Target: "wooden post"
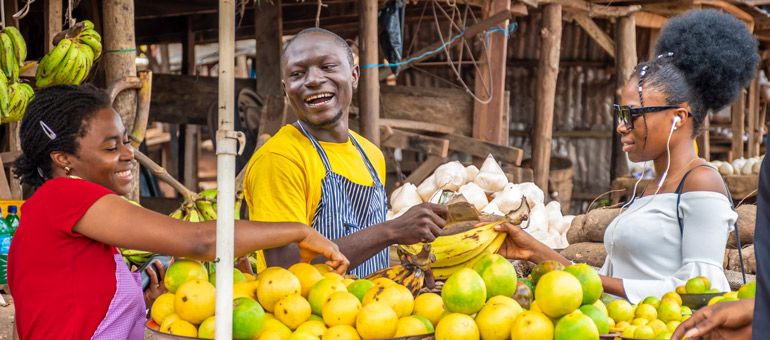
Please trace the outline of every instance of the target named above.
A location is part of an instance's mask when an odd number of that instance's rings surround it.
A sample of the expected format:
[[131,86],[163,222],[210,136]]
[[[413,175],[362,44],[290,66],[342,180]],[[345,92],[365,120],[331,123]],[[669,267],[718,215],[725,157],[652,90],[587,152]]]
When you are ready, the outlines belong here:
[[[284,98],[284,93],[281,82],[282,74],[281,54],[282,50],[282,8],[281,1],[263,1],[259,6],[255,6],[255,26],[257,50],[255,63],[257,76],[256,83],[256,90],[267,103],[269,97]],[[260,125],[260,133],[266,133],[272,136],[279,130],[283,121],[284,100],[273,100],[270,106],[263,106],[263,120],[282,122],[268,129],[264,129]]]
[[752,157],[759,156],[760,152],[761,134],[761,127],[759,123],[759,78],[757,75],[752,82],[749,89],[748,113],[747,117],[749,138],[748,139],[748,153],[747,157]]
[[[137,75],[135,62],[136,54],[136,47],[134,25],[134,2],[130,0],[112,0],[103,2],[104,22],[109,23],[103,26],[103,37],[104,51],[103,56],[105,63],[106,83],[109,84],[124,77]],[[114,109],[119,113],[125,126],[131,127],[134,123],[137,99],[135,90],[128,90],[120,93],[113,104]],[[133,168],[133,184],[128,196],[131,200],[139,201],[139,176],[138,167]]]
[[[621,103],[622,92],[627,83],[632,76],[633,70],[637,64],[636,35],[635,17],[632,15],[617,18],[616,25],[616,60],[615,58],[617,81],[615,95],[615,103]],[[620,142],[620,137],[613,125],[612,153],[610,178],[612,182],[617,177],[628,173],[628,165],[626,161],[627,158],[623,152]]]
[[[486,98],[487,94],[484,83],[490,88],[492,97],[488,104],[484,104],[474,100],[473,127],[473,137],[498,144],[508,145],[508,125],[503,123],[508,121],[507,115],[510,110],[505,107],[505,87],[508,35],[496,32],[490,34],[487,48],[489,63],[480,65],[480,73],[476,73],[475,92],[480,98]],[[501,0],[485,1],[482,14],[484,19],[502,11],[510,11],[511,1]],[[506,29],[509,24],[509,20],[505,20],[496,25]],[[558,47],[557,49],[557,64],[558,62]]]
[[732,122],[732,131],[733,135],[732,140],[732,158],[730,161],[744,157],[744,146],[743,137],[744,133],[745,107],[746,97],[744,92],[742,92],[738,99],[732,106],[731,110]]
[[[200,129],[198,125],[190,124],[180,125],[178,151],[179,149],[178,169],[177,176],[181,176],[180,177],[187,188],[193,191],[198,191],[198,138]],[[191,75],[196,74],[195,34],[192,29],[192,20],[188,16],[187,23],[187,28],[183,45],[182,74]]]
[[[380,145],[379,113],[379,87],[378,68],[374,67],[360,69],[359,94],[359,105],[360,131],[362,136],[378,146]],[[378,5],[376,1],[364,0],[359,0],[359,27],[360,31],[359,36],[360,46],[359,65],[373,65],[378,64],[378,20],[377,13]]]
[[532,162],[534,174],[534,183],[540,187],[543,191],[547,193],[549,172],[555,95],[556,85],[559,69],[560,47],[562,31],[562,10],[561,5],[549,4],[543,7],[543,26],[541,30],[541,41],[536,90],[536,102],[533,133],[531,138],[532,142]]
[[[6,124],[6,133],[10,152],[11,151],[16,151],[21,149],[19,135],[20,122],[14,122],[12,123]],[[18,11],[17,3],[14,1],[8,1],[4,3],[5,19],[5,26],[13,26],[18,28],[18,20],[13,19],[12,15]],[[8,189],[10,190],[10,196],[4,198],[20,200],[23,198],[21,185],[18,179],[11,175],[8,185]],[[5,171],[4,166],[0,163],[0,167],[3,171],[2,177],[0,177],[1,181],[5,183]],[[5,190],[2,191],[4,194]]]
[[44,40],[44,50],[47,54],[54,47],[52,43],[53,37],[62,30],[63,24],[63,6],[62,4],[63,0],[45,0],[44,9],[44,19],[45,23]]

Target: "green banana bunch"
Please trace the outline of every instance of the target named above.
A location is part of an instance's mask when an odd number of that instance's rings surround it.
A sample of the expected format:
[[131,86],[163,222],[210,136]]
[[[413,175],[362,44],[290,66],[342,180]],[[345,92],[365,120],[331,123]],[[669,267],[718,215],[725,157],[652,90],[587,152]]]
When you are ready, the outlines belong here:
[[[93,23],[87,20],[77,24],[63,33],[63,38],[56,42],[56,47],[47,54],[40,60],[35,78],[37,87],[43,87],[56,84],[81,84],[89,74],[94,63],[100,56],[102,52],[101,36],[93,28]],[[0,69],[4,66],[0,60]],[[4,56],[1,48],[0,57]],[[2,43],[2,35],[0,35],[0,43]]]
[[27,54],[26,44],[20,32],[14,27],[9,26],[2,30],[0,30],[0,70],[7,79],[6,83],[16,83],[18,80],[20,69],[22,67]]
[[34,96],[34,91],[31,86],[25,83],[16,83],[8,84],[2,80],[0,76],[0,123],[6,123],[20,121],[23,117],[27,106]]

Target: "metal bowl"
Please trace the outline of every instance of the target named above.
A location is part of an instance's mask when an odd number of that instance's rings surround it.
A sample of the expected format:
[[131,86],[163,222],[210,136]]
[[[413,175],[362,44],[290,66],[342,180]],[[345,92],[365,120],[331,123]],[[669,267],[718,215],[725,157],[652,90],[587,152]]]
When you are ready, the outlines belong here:
[[711,299],[715,297],[725,295],[724,291],[719,293],[715,293],[693,294],[680,294],[682,301],[682,305],[689,307],[694,310],[702,307],[706,306]]
[[160,326],[152,319],[145,323],[145,327],[151,334],[149,337],[145,335],[145,340],[172,340],[195,339],[201,339],[196,337],[195,338],[191,337],[182,336],[163,333],[159,331]]

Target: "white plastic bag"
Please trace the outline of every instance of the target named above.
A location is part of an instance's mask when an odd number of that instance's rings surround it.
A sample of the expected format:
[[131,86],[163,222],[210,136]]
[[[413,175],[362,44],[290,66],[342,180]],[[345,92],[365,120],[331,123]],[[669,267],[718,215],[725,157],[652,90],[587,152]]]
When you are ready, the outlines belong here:
[[465,168],[466,169],[467,179],[470,183],[471,182],[475,181],[475,179],[478,173],[479,173],[479,169],[474,165],[470,165]]
[[474,183],[470,183],[466,184],[459,188],[458,192],[462,194],[468,202],[474,205],[476,209],[480,210],[489,204],[484,190]]
[[527,199],[527,201],[531,209],[536,204],[544,204],[544,194],[542,190],[536,185],[532,182],[525,182],[527,183],[522,183],[518,185],[521,192]]
[[503,190],[505,186],[508,182],[507,177],[493,156],[490,153],[487,157],[477,175],[474,181],[478,186],[485,190],[485,192],[490,193],[497,192]]
[[398,213],[415,205],[421,204],[423,202],[418,194],[416,188],[412,183],[407,183],[402,186],[402,189],[392,202],[392,208],[394,212],[398,215]]
[[435,176],[436,175],[432,174],[420,184],[417,188],[418,194],[424,203],[430,201],[431,197],[435,192],[437,188],[435,181]]
[[447,190],[453,191],[457,191],[459,187],[466,183],[467,174],[463,165],[457,161],[453,161],[442,165],[437,168],[434,174],[436,187]]
[[520,207],[521,205],[523,195],[518,186],[512,183],[508,183],[503,190],[494,194],[494,199],[491,201],[496,204],[499,210],[505,214]]

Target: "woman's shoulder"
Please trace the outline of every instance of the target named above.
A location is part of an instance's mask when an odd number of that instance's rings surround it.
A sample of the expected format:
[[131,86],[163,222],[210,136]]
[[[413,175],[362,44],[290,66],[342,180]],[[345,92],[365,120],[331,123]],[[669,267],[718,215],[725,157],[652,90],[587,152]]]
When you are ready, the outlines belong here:
[[700,166],[690,170],[689,174],[685,179],[682,192],[684,193],[689,192],[694,192],[699,191],[720,193],[725,196],[727,195],[726,186],[720,174],[713,168],[709,166]]

